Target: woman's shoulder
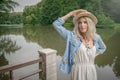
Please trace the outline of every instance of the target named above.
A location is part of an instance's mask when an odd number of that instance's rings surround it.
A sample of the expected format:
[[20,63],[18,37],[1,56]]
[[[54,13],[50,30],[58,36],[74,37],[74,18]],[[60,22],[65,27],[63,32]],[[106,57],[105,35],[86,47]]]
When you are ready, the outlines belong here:
[[97,40],[101,38],[101,37],[97,32],[96,35],[95,40]]
[[100,37],[100,36],[97,32],[96,35],[97,38]]

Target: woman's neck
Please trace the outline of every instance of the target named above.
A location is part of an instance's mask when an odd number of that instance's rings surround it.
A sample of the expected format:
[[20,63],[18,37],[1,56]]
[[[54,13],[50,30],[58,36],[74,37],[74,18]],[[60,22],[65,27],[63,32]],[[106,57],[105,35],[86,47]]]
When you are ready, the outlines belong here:
[[82,35],[83,39],[85,42],[86,43],[90,41],[88,40],[90,40],[86,34],[87,33],[83,33]]
[[84,38],[86,41],[87,37],[86,33],[82,33],[83,40]]

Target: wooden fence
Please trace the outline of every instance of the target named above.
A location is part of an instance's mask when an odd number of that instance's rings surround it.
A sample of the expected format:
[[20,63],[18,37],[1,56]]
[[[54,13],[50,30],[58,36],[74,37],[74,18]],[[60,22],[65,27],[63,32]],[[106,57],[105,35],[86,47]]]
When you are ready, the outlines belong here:
[[[39,79],[42,80],[57,80],[57,70],[56,59],[56,55],[57,51],[49,48],[45,49],[43,49],[39,51],[38,52],[40,56],[39,59],[34,60],[27,62],[16,64],[12,65],[8,65],[1,67],[0,68],[0,74],[2,74],[6,72],[9,72],[9,80],[22,80],[26,78],[36,74],[39,73]],[[13,71],[17,69],[25,67],[36,63],[39,63],[39,69],[35,71],[33,71],[28,74],[21,75],[21,76],[15,79],[13,75]]]

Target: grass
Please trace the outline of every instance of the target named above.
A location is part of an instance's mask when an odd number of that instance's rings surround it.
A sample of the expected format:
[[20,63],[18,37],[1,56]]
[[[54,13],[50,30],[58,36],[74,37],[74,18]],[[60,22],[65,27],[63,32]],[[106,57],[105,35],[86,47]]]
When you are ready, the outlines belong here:
[[118,29],[120,29],[120,24],[116,24],[115,28]]

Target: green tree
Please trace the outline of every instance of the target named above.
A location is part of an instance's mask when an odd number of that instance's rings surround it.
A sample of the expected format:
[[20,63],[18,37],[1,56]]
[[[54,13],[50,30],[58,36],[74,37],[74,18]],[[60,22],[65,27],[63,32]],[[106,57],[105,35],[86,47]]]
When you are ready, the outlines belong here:
[[[114,23],[114,22],[109,16],[104,13],[104,11],[102,3],[103,0],[85,0],[87,1],[83,0],[75,0],[77,1],[71,0],[42,0],[42,2],[38,3],[34,9],[32,8],[34,7],[26,7],[24,10],[23,16],[24,16],[23,20],[25,21],[22,21],[26,23],[26,20],[25,20],[28,15],[30,17],[31,15],[31,19],[32,20],[27,20],[27,23],[29,22],[28,21],[32,21],[30,22],[29,23],[35,22],[33,23],[39,23],[45,25],[51,24],[54,20],[60,16],[62,16],[73,10],[78,9],[86,9],[91,12],[95,15],[97,16],[99,22],[98,25],[113,25]],[[66,22],[71,24],[68,25],[71,25],[72,20],[70,19],[70,20]]]
[[22,23],[22,12],[15,12],[11,13],[7,14],[9,13],[2,13],[1,12],[2,16],[0,16],[0,24],[18,24]]
[[62,0],[60,1],[61,7],[61,14],[60,15],[62,16],[73,10],[78,9],[79,9],[79,6],[77,2],[72,0]]
[[23,14],[23,23],[26,24],[34,24],[38,22],[37,13],[38,13],[37,10],[37,6],[26,6],[23,11],[24,11]]
[[[86,9],[96,15],[99,21],[99,25],[110,25],[114,24],[114,21],[108,16],[104,14],[103,8],[101,4],[102,4],[102,0],[96,0],[98,1],[94,0],[85,0],[87,1],[83,0],[75,0],[77,1],[71,0],[59,0],[61,1],[55,0],[44,0],[41,6],[40,22],[42,24],[50,24],[59,16],[65,15],[66,14],[71,11],[77,9],[82,9],[80,8],[85,9]],[[57,14],[57,15],[54,14],[58,13]]]
[[41,7],[40,16],[39,15],[40,23],[44,25],[51,24],[53,21],[54,20],[58,17],[61,11],[61,4],[60,6],[59,0],[43,0]]
[[[106,16],[107,15],[108,16],[114,20],[116,21],[114,22],[120,23],[120,15],[119,17],[120,12],[119,7],[120,9],[120,0],[102,0],[102,4],[103,10]],[[108,4],[108,2],[109,2],[109,3]]]
[[15,9],[13,9],[14,7],[20,5],[18,3],[12,0],[0,0],[0,13],[6,12],[10,12],[10,11]]
[[12,22],[10,23],[13,24],[18,24],[22,23],[22,12],[12,12],[14,13],[9,13],[8,21]]
[[7,13],[0,13],[0,24],[4,24],[5,21],[7,21],[9,14]]
[[[114,21],[109,17],[111,16],[106,15],[104,11],[103,4],[102,6],[103,1],[102,3],[103,0],[96,0],[98,1],[94,0],[88,0],[90,1],[86,3],[85,9],[89,10],[90,11],[96,15],[98,19],[98,25],[101,27],[106,27],[104,26],[109,27],[114,26]],[[104,5],[106,5],[105,2]],[[107,2],[109,2],[108,0]],[[94,3],[94,4],[93,5],[93,3]]]

